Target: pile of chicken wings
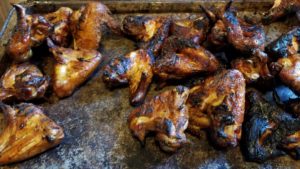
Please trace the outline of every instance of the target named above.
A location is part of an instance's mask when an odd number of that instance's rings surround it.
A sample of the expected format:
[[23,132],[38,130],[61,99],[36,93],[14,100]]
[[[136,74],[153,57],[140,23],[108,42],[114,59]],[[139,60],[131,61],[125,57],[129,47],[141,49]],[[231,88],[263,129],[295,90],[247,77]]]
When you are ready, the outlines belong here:
[[[6,52],[12,64],[0,78],[0,107],[5,117],[5,127],[0,136],[0,165],[21,161],[43,152],[59,144],[64,136],[63,129],[44,114],[42,108],[30,103],[21,103],[44,98],[47,91],[52,91],[59,98],[68,97],[89,78],[104,59],[99,51],[104,26],[109,27],[112,33],[128,37],[136,41],[137,49],[119,57],[115,57],[102,67],[102,80],[108,88],[116,88],[125,85],[129,85],[130,105],[137,106],[128,117],[129,128],[134,136],[144,144],[147,134],[153,133],[161,149],[167,152],[174,152],[188,143],[185,131],[198,137],[202,130],[206,131],[214,145],[219,148],[228,148],[242,145],[245,158],[250,161],[261,162],[285,154],[289,154],[296,159],[300,159],[300,99],[294,99],[282,104],[274,104],[267,101],[259,91],[253,88],[277,79],[300,95],[300,27],[293,28],[266,46],[266,37],[263,24],[269,24],[295,14],[300,17],[300,0],[275,0],[274,5],[259,21],[252,21],[239,17],[231,1],[221,7],[216,8],[198,7],[202,12],[197,18],[176,20],[166,16],[127,15],[120,24],[112,17],[109,9],[100,2],[90,2],[76,11],[64,6],[54,12],[45,14],[26,14],[26,8],[18,4],[13,5],[17,13],[17,24],[6,47]],[[33,48],[46,44],[55,62],[51,70],[52,75],[48,76],[32,62]],[[174,82],[182,84],[165,91],[151,98],[145,98],[152,82],[158,83],[156,89],[159,90]],[[225,59],[213,54],[216,50],[220,51],[229,49],[243,57],[229,56]],[[182,82],[199,76],[199,81],[184,87]],[[8,105],[13,102],[20,102],[12,106]]]

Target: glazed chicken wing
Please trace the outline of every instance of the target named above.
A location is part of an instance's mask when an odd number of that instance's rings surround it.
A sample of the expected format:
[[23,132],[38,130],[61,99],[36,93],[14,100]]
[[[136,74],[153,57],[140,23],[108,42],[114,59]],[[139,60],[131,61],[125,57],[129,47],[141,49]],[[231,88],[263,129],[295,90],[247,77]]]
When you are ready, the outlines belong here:
[[283,150],[286,150],[291,153],[299,157],[299,144],[300,118],[295,118],[291,115],[285,112],[278,107],[269,103],[265,100],[262,97],[257,91],[251,90],[247,94],[248,102],[249,102],[244,124],[243,131],[244,150],[247,160],[259,162],[267,161],[266,160],[283,154]]
[[183,144],[187,142],[184,132],[188,125],[188,110],[185,104],[188,97],[188,89],[182,86],[179,86],[174,89],[166,91],[156,96],[151,99],[146,101],[144,104],[132,111],[128,119],[129,127],[135,137],[136,136],[143,143],[147,134],[154,131],[156,139],[159,143],[161,149],[168,152],[173,152],[180,148]]
[[170,79],[180,79],[199,73],[212,73],[216,71],[219,67],[219,63],[215,56],[207,50],[193,42],[193,40],[189,39],[184,39],[172,36],[165,40],[164,44],[162,49],[161,56],[156,59],[154,67],[154,73],[159,76],[160,79],[164,81]]
[[18,62],[23,62],[28,61],[32,54],[31,51],[31,37],[30,39],[31,25],[27,21],[26,9],[20,5],[19,4],[15,4],[13,5],[17,13],[17,24],[11,38],[10,38],[6,47],[6,53],[11,57],[13,61]]
[[29,15],[28,18],[29,21],[31,26],[31,31],[30,35],[31,41],[31,46],[35,46],[34,47],[41,45],[46,39],[49,35],[52,29],[52,24],[47,21],[43,16],[39,15]]
[[151,82],[152,82],[153,73],[152,71],[153,57],[146,51],[141,49],[136,51],[131,52],[123,57],[119,58],[112,59],[104,68],[103,76],[103,80],[109,88],[115,87],[129,83],[130,95],[130,102],[134,105],[139,104],[143,102]]
[[101,55],[98,51],[94,50],[76,50],[55,46],[51,40],[47,38],[49,48],[53,55],[56,62],[54,66],[53,89],[56,95],[61,98],[71,95],[75,89],[88,79],[92,73],[93,73],[100,63],[102,59]]
[[79,50],[83,49],[92,50],[97,50],[99,47],[102,35],[102,31],[101,26],[106,25],[113,31],[117,33],[120,33],[120,27],[118,23],[113,19],[109,10],[105,5],[99,2],[89,2],[85,7],[80,9],[80,10],[73,13],[71,17],[71,24],[72,28],[71,28],[74,40],[74,49]]
[[272,8],[266,13],[262,20],[265,24],[268,24],[277,20],[291,13],[295,13],[299,11],[300,11],[300,1],[298,0],[274,0],[274,4]]
[[221,72],[214,76],[207,78],[204,83],[194,87],[190,90],[190,94],[187,103],[188,108],[189,106],[189,124],[188,129],[194,134],[198,134],[200,129],[209,128],[209,134],[216,145],[220,147],[237,146],[242,134],[242,129],[241,129],[244,118],[245,102],[245,80],[243,77],[242,73],[237,70],[231,69],[233,70],[225,70]]
[[19,100],[23,100],[27,101],[35,98],[39,98],[43,97],[45,93],[49,83],[49,81],[48,77],[44,76],[42,72],[34,65],[26,63],[22,63],[24,64],[16,65],[12,65],[4,74],[1,78],[0,85],[0,101],[8,100],[13,98]]
[[44,114],[42,110],[38,107],[31,104],[26,103],[22,103],[13,107],[0,103],[0,107],[4,115],[5,125],[4,130],[0,134],[0,165],[12,163],[24,160],[30,158],[47,150],[58,145],[64,137],[63,129],[53,121]]

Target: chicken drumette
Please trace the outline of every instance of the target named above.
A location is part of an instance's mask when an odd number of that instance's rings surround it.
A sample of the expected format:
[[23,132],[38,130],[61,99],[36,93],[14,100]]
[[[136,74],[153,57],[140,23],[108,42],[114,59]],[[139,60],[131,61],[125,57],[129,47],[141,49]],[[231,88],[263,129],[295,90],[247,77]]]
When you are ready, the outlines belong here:
[[128,119],[129,127],[135,137],[136,136],[141,142],[145,142],[145,138],[148,133],[153,132],[156,134],[155,136],[162,150],[169,152],[173,152],[180,148],[183,144],[187,142],[184,132],[188,125],[188,110],[185,104],[188,97],[188,89],[182,86],[179,86],[174,89],[166,91],[156,96],[149,100],[147,100],[144,104],[132,111]]
[[122,85],[129,84],[130,94],[130,100],[131,104],[135,105],[143,102],[147,92],[150,84],[152,81],[153,74],[152,70],[153,58],[147,51],[140,49],[141,50],[134,51],[122,57],[113,59],[104,67],[103,76],[103,80],[109,88],[116,87]]
[[58,145],[64,137],[63,129],[53,121],[44,114],[42,110],[38,107],[32,104],[24,103],[19,104],[13,107],[11,107],[0,102],[0,108],[4,115],[5,126],[3,130],[0,135],[0,165],[12,163],[24,160],[30,158],[47,150]]
[[216,145],[220,147],[237,146],[242,134],[242,129],[241,129],[244,118],[245,102],[245,80],[241,72],[237,70],[231,69],[233,70],[225,70],[221,72],[214,76],[208,78],[201,84],[194,87],[190,90],[190,94],[187,103],[188,108],[189,106],[189,125],[188,129],[194,134],[198,135],[200,129],[207,128],[210,130],[209,134]]
[[4,74],[1,78],[0,85],[0,101],[14,99],[27,101],[35,98],[39,98],[43,97],[45,93],[49,83],[49,81],[47,77],[43,75],[43,73],[34,65],[26,63],[22,63],[24,64],[16,65],[12,65]]

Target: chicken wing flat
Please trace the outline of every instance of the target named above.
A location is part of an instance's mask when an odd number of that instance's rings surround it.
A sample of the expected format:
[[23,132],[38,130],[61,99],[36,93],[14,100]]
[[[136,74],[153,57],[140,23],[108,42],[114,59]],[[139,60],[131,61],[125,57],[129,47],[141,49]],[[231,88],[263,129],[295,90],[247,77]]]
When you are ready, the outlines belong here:
[[295,13],[300,10],[300,1],[298,0],[274,0],[274,4],[272,7],[265,15],[262,19],[262,21],[266,24],[268,24],[277,20],[289,14],[294,13]]
[[173,152],[180,148],[183,144],[187,142],[186,137],[184,133],[188,125],[188,110],[185,104],[188,97],[188,88],[181,86],[179,86],[171,90],[166,91],[146,101],[144,104],[132,111],[128,119],[129,127],[135,137],[137,137],[143,143],[147,134],[154,131],[156,139],[159,143],[161,149],[167,152]]
[[19,4],[15,4],[13,5],[17,13],[17,24],[11,38],[10,38],[6,47],[6,53],[11,57],[13,61],[18,62],[23,62],[28,61],[32,54],[31,49],[31,37],[30,39],[31,25],[27,21],[26,9],[20,5]]
[[267,53],[272,57],[275,58],[288,57],[289,55],[293,55],[299,52],[300,52],[300,27],[297,27],[293,29],[285,34],[281,35],[278,39],[269,44],[266,48]]
[[123,57],[113,59],[104,67],[103,76],[103,80],[107,86],[111,88],[130,83],[129,84],[130,96],[130,100],[131,104],[136,105],[142,103],[144,100],[149,87],[152,81],[153,73],[152,68],[153,62],[153,58],[147,51],[140,49],[141,50],[134,51],[129,53]]
[[144,15],[140,16],[133,16],[129,15],[124,18],[123,23],[123,32],[139,41],[139,47],[146,50],[150,50],[152,52],[156,55],[157,55],[159,51],[160,51],[164,40],[168,37],[170,28],[171,20],[165,17],[153,17]]
[[53,85],[53,90],[57,96],[61,98],[71,95],[76,88],[80,86],[84,82],[85,82],[96,69],[100,63],[102,59],[101,55],[98,51],[94,50],[75,50],[68,48],[59,47],[54,45],[52,41],[48,38],[47,40],[50,51],[54,56],[56,62],[54,66]]
[[49,82],[49,81],[48,77],[44,76],[42,72],[34,65],[26,63],[22,63],[24,64],[16,65],[12,65],[4,74],[1,78],[0,83],[0,101],[3,101],[13,99],[22,100],[26,101],[34,99],[43,97],[47,89]]
[[212,73],[216,71],[219,67],[219,63],[215,56],[207,50],[195,43],[190,39],[183,39],[175,36],[171,36],[165,40],[161,53],[161,56],[156,59],[154,67],[154,73],[159,76],[160,79],[164,81],[170,79],[181,79],[193,75],[201,73]]
[[6,123],[5,127],[0,136],[0,165],[12,163],[24,160],[30,158],[47,150],[58,145],[64,137],[63,129],[44,114],[42,110],[38,107],[32,104],[22,103],[13,107],[0,103],[0,107],[4,115],[4,119]]
[[237,70],[232,69],[230,70],[225,70],[217,74],[206,79],[203,84],[201,84],[190,89],[190,94],[187,103],[189,110],[189,124],[188,128],[192,133],[197,135],[200,129],[209,128],[209,134],[212,139],[216,145],[220,147],[237,146],[242,134],[242,124],[244,119],[245,103],[245,80],[241,72]]
[[251,90],[247,93],[248,103],[249,101],[248,108],[245,118],[245,121],[243,129],[244,150],[247,160],[251,161],[262,162],[268,159],[276,157],[283,154],[283,150],[294,153],[294,152],[298,153],[299,158],[299,140],[300,120],[299,118],[295,118],[278,107],[267,102],[256,90]]
[[106,25],[111,28],[111,30],[115,32],[120,33],[120,27],[118,23],[110,16],[111,13],[109,9],[103,4],[99,2],[89,2],[86,6],[75,12],[71,15],[72,28],[71,28],[74,40],[74,49],[79,50],[83,49],[92,50],[97,50],[99,47],[102,35],[102,31],[101,26]]

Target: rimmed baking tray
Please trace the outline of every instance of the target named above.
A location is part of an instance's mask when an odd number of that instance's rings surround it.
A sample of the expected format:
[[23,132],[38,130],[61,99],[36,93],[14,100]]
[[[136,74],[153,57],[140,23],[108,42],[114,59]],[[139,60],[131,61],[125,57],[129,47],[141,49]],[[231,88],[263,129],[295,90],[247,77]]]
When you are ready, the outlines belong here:
[[[218,150],[212,147],[209,143],[204,132],[199,139],[188,134],[190,143],[174,154],[163,153],[156,145],[154,140],[151,136],[147,139],[145,147],[142,147],[138,141],[133,138],[127,126],[127,116],[133,108],[129,104],[128,88],[117,89],[112,91],[107,89],[103,83],[101,77],[101,68],[109,58],[117,57],[135,49],[135,43],[131,40],[121,36],[111,35],[108,30],[101,43],[100,52],[105,56],[105,60],[93,76],[71,96],[62,100],[54,99],[50,96],[50,100],[34,102],[43,107],[49,117],[53,119],[59,124],[64,127],[65,135],[65,139],[59,146],[33,158],[22,162],[2,167],[6,168],[82,168],[86,169],[91,168],[134,168],[138,169],[143,168],[203,168],[216,169],[239,168],[280,168],[284,169],[291,168],[300,168],[300,161],[296,161],[288,156],[276,158],[261,164],[246,162],[244,160],[239,147],[227,150]],[[180,18],[195,17],[201,13],[199,6],[201,4],[205,6],[217,5],[223,5],[225,1],[169,1],[103,1],[111,10],[115,18],[121,21],[123,17],[129,14],[134,15],[140,14],[151,15],[166,15],[175,18]],[[62,6],[66,6],[76,9],[85,4],[87,1],[30,1],[23,3],[28,9],[28,13],[44,13],[53,11]],[[255,1],[235,1],[234,5],[238,10],[240,15],[247,15],[255,18],[272,6],[271,0],[263,1]],[[2,73],[8,65],[5,53],[5,46],[10,36],[12,30],[16,22],[16,17],[13,9],[9,15],[0,34],[0,72]],[[296,24],[296,18],[291,18],[282,22],[272,24],[266,27],[269,42],[288,30]],[[42,48],[34,51],[35,58],[40,59],[49,59],[47,48]],[[162,91],[153,91],[154,83],[147,97],[150,97]]]

